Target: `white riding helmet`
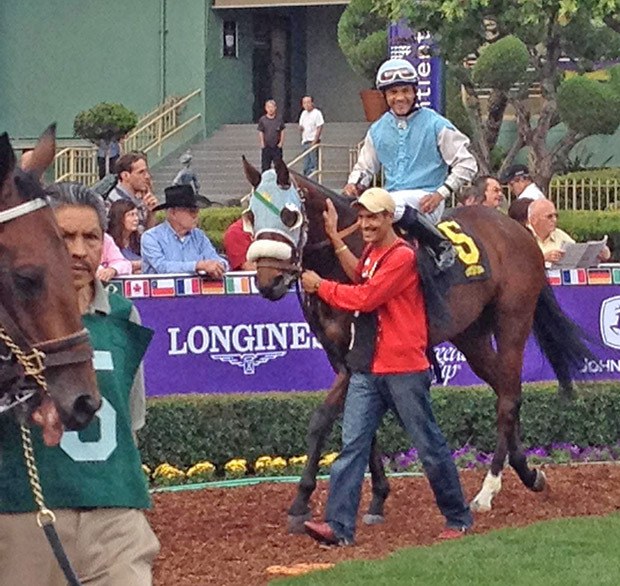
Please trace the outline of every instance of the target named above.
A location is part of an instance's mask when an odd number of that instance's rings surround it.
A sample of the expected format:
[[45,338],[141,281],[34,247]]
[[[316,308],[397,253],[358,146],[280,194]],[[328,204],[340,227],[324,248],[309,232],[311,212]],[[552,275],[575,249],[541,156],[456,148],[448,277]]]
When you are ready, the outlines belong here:
[[396,85],[411,85],[417,88],[418,82],[418,76],[414,66],[407,60],[398,58],[386,60],[380,67],[377,73],[376,80],[376,89],[385,90]]

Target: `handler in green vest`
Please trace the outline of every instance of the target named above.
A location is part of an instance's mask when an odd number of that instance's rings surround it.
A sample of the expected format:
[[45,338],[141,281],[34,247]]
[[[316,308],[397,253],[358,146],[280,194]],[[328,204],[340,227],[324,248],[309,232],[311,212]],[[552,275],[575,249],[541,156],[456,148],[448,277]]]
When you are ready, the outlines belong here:
[[[152,563],[159,550],[159,543],[142,511],[151,506],[134,433],[145,424],[145,396],[141,361],[153,333],[140,325],[137,310],[128,300],[105,291],[95,275],[101,257],[106,217],[103,201],[93,192],[76,183],[64,183],[48,187],[49,198],[71,257],[73,280],[85,326],[89,331],[94,351],[94,362],[103,404],[92,423],[82,432],[65,432],[58,447],[44,447],[38,428],[34,429],[35,454],[46,503],[57,515],[56,526],[67,555],[84,586],[150,586],[152,582]],[[28,481],[17,425],[8,417],[0,424],[0,585],[5,586],[66,586],[66,582],[43,532],[35,522],[35,504]]]

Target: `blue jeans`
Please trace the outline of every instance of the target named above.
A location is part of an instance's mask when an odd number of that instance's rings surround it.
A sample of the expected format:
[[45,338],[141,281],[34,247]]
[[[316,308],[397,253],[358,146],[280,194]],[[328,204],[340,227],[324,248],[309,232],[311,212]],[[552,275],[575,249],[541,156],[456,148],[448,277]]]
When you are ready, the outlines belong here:
[[[303,174],[308,177],[313,171],[317,169],[318,165],[318,150],[315,150],[305,156],[304,161],[304,165]],[[309,141],[302,143],[302,151],[306,151],[311,148],[313,142]]]
[[[364,474],[368,462],[373,437],[387,409],[393,410],[416,447],[439,508],[446,519],[447,527],[457,528],[470,527],[473,522],[470,510],[465,501],[456,467],[445,439],[434,418],[430,400],[430,371],[389,375],[354,373],[350,381],[344,409],[342,437],[342,451],[332,466],[330,477],[330,487],[325,518],[339,538],[353,542]],[[415,504],[411,503],[412,515]]]

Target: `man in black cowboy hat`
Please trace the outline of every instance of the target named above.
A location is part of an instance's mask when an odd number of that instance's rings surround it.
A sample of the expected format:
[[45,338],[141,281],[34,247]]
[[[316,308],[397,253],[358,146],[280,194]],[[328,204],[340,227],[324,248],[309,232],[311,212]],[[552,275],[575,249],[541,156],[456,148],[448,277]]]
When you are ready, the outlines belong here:
[[202,230],[198,228],[198,209],[208,207],[212,204],[206,197],[196,194],[190,185],[178,185],[165,188],[165,202],[155,207],[154,211],[166,209],[166,221],[145,232],[141,240],[141,254],[144,273],[205,273],[214,279],[221,279],[229,267],[227,261],[219,256],[208,238]]

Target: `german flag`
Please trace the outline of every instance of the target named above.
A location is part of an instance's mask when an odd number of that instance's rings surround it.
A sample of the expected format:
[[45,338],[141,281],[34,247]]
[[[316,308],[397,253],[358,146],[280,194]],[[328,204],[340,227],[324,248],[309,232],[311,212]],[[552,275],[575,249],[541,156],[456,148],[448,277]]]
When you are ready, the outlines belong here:
[[225,293],[223,281],[216,281],[205,279],[201,279],[201,294],[206,295],[219,294],[223,294]]
[[591,268],[587,270],[588,282],[589,285],[605,285],[612,284],[612,274],[610,268]]

